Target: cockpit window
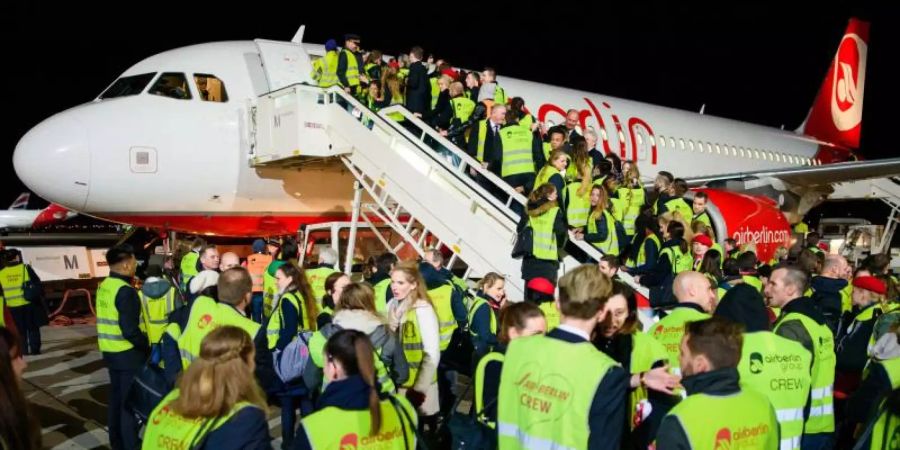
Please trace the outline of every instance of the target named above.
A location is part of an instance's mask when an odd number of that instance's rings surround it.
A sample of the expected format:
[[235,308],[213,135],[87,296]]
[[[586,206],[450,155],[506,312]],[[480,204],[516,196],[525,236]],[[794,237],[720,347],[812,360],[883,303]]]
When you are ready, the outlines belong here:
[[130,76],[120,78],[116,81],[100,95],[99,99],[106,99],[118,97],[130,96],[140,94],[157,73],[149,73]]
[[214,102],[227,102],[228,98],[224,83],[214,75],[206,74],[194,74],[195,83],[202,100]]
[[150,94],[163,96],[178,99],[186,99],[188,100],[192,98],[184,73],[163,73],[154,84],[149,91]]

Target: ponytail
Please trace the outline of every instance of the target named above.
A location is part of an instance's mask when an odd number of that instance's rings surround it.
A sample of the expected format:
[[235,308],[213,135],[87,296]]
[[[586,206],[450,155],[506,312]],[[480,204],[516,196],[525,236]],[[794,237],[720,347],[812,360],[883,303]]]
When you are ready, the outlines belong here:
[[325,353],[328,358],[339,362],[347,376],[359,375],[369,387],[368,399],[370,418],[370,437],[379,434],[382,421],[378,388],[376,382],[376,374],[374,361],[376,356],[372,343],[366,334],[356,330],[344,329],[334,334],[327,342],[325,348]]

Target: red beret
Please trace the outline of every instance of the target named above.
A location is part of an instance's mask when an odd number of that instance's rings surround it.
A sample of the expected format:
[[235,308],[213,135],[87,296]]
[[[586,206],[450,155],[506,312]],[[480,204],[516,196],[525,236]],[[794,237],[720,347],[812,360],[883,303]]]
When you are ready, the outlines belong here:
[[526,286],[527,288],[537,292],[549,295],[553,295],[555,291],[555,287],[549,280],[545,278],[540,277],[529,280]]
[[441,73],[450,77],[451,78],[455,81],[457,81],[459,76],[458,72],[455,71],[451,69],[446,69],[441,72]]
[[861,276],[853,279],[853,287],[859,288],[873,292],[881,295],[885,295],[887,291],[885,283],[881,280],[872,276]]
[[695,236],[694,235],[693,242],[694,242],[702,244],[708,247],[712,247],[713,243],[710,237],[705,234],[699,234]]
[[828,244],[824,242],[819,242],[817,245],[818,248],[826,252],[828,252],[830,249]]

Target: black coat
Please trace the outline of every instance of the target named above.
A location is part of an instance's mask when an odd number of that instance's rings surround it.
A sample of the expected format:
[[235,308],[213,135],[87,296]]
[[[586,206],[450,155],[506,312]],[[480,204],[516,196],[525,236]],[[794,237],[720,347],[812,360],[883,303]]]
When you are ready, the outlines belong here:
[[[484,149],[483,157],[483,161],[488,163],[488,170],[499,175],[502,161],[502,144],[498,133],[494,133],[490,120],[487,120]],[[477,157],[477,149],[479,129],[480,124],[475,124],[472,128],[467,146],[468,153],[473,157]]]
[[410,112],[415,113],[425,114],[430,110],[431,98],[431,87],[426,68],[422,62],[415,62],[410,67],[409,74],[407,79],[406,102],[406,107]]

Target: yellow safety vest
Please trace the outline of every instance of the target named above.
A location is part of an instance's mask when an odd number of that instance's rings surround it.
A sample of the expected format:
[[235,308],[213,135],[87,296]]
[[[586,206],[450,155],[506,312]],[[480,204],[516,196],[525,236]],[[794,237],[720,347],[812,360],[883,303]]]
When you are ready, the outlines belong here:
[[176,413],[172,407],[172,403],[177,400],[180,394],[180,390],[176,388],[165,397],[154,409],[149,418],[143,440],[142,449],[194,449],[207,434],[219,428],[226,423],[236,414],[243,409],[256,406],[247,402],[237,402],[227,414],[221,417],[188,419]]
[[453,286],[449,281],[447,283],[437,288],[428,291],[429,296],[432,300],[439,324],[440,336],[440,350],[443,351],[449,347],[453,333],[458,326],[453,314],[452,307],[452,297],[454,290]]
[[465,123],[471,116],[475,108],[475,102],[465,97],[457,97],[450,100],[455,116],[460,122]]
[[380,400],[379,404],[381,420],[381,426],[378,434],[370,437],[370,410],[345,410],[337,407],[329,406],[302,419],[301,424],[312,449],[345,450],[369,449],[386,450],[411,450],[417,448],[417,413],[405,398],[391,396],[392,398]]
[[619,188],[617,191],[619,198],[623,203],[623,220],[622,220],[626,235],[631,236],[635,235],[635,222],[639,215],[641,206],[645,204],[645,193],[643,188],[638,187],[636,188]]
[[[615,221],[610,213],[604,210],[602,213],[607,225],[608,234],[605,240],[600,242],[592,242],[591,244],[599,250],[605,255],[611,255],[615,256],[619,254],[619,245],[615,225]],[[598,232],[596,216],[593,212],[587,222],[587,231],[592,234]]]
[[[409,368],[409,377],[402,387],[409,389],[415,386],[425,355],[424,346],[415,307],[411,307],[405,314],[405,320],[401,325],[401,340]],[[437,380],[436,370],[432,382]]]
[[558,255],[557,240],[554,231],[554,224],[559,211],[559,207],[554,206],[539,216],[535,217],[529,215],[529,223],[533,232],[533,242],[532,253],[535,258],[545,260],[558,261]]
[[322,309],[322,300],[326,292],[325,287],[325,282],[328,276],[337,272],[337,271],[330,267],[316,267],[305,271],[307,280],[310,285],[314,298],[319,309]]
[[311,330],[310,321],[298,298],[299,293],[293,292],[286,292],[280,298],[269,320],[266,330],[268,346],[269,349],[275,349],[280,332],[283,327],[283,320],[282,303],[284,302],[296,309],[299,320],[298,321],[299,330]]
[[178,345],[182,360],[183,368],[187,369],[191,362],[200,357],[201,340],[217,327],[229,325],[236,326],[247,332],[251,340],[255,339],[261,325],[256,323],[240,314],[235,308],[227,304],[217,304],[211,297],[201,296],[194,300],[190,313],[186,328],[178,340]]
[[154,298],[147,296],[140,290],[138,293],[142,308],[142,319],[148,339],[151,344],[159,342],[168,323],[168,316],[175,308],[175,288],[171,287],[169,291],[164,295],[160,297]]
[[521,174],[534,173],[534,163],[532,155],[532,145],[533,137],[531,132],[519,126],[513,125],[501,128],[499,132],[502,148],[502,155],[501,176],[504,177]]
[[97,290],[96,307],[97,318],[96,322],[99,348],[101,352],[116,353],[131,350],[134,346],[124,337],[119,324],[119,312],[115,304],[117,294],[121,288],[131,288],[129,284],[117,278],[107,277],[100,285]]
[[338,61],[339,57],[337,51],[328,51],[322,58],[318,59],[313,62],[313,71],[312,76],[314,80],[318,82],[318,86],[324,88],[330,87],[339,84],[339,80],[337,74]]
[[25,283],[31,281],[25,264],[20,263],[15,265],[4,268],[0,271],[0,285],[2,285],[3,293],[7,304],[10,308],[25,306],[31,303],[25,298],[24,287]]
[[591,213],[590,196],[591,189],[587,189],[583,195],[578,195],[578,191],[582,185],[581,181],[576,180],[566,185],[565,196],[567,200],[566,218],[569,226],[575,228],[583,227],[588,224],[588,218]]
[[360,85],[359,68],[355,54],[348,49],[344,49],[341,51],[345,54],[347,61],[345,75],[348,85],[344,87],[355,87]]

